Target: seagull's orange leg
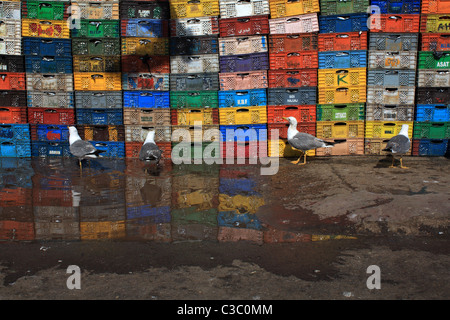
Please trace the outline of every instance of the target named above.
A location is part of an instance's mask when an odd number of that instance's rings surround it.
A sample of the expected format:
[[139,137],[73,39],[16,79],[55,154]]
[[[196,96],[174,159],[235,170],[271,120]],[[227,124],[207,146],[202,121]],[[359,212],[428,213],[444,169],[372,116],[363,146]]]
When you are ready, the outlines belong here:
[[304,154],[303,151],[298,150],[302,153],[300,156],[297,161],[291,161],[291,163],[296,164],[298,164],[299,163],[302,156]]
[[400,157],[400,168],[405,169],[409,169],[409,167],[403,166],[402,161],[402,157]]
[[392,162],[391,166],[388,167],[390,168],[395,168],[394,163],[395,159],[392,155]]
[[304,152],[303,155],[304,155],[304,159],[303,163],[299,163],[299,165],[305,165],[306,163],[306,152]]

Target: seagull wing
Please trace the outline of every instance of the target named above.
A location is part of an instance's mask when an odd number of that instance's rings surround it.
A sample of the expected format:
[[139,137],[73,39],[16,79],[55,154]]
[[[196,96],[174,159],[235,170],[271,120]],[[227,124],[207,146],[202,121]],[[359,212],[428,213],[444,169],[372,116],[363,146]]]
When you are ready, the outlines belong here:
[[294,138],[288,139],[288,143],[293,147],[299,150],[301,150],[305,151],[314,149],[327,146],[326,142],[313,136],[307,133],[299,132],[292,137]]
[[96,149],[90,142],[82,140],[77,140],[79,141],[75,141],[71,146],[70,144],[70,152],[75,156],[80,158],[93,155],[97,156],[97,154],[103,152],[103,151]]
[[405,153],[409,151],[411,143],[409,138],[403,135],[397,135],[390,139],[387,144],[384,150],[382,151],[388,151],[394,153]]
[[145,143],[141,148],[139,155],[139,159],[143,161],[147,161],[154,160],[159,161],[161,157],[162,153],[162,152],[156,144],[152,143]]

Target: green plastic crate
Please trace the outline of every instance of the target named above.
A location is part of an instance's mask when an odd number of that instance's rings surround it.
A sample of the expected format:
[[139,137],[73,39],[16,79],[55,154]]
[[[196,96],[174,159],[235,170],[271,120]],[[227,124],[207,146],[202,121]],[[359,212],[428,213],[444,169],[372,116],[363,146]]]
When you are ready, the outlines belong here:
[[347,104],[339,105],[331,104],[329,105],[318,105],[316,111],[317,121],[350,121],[365,120],[365,104]]
[[329,15],[346,14],[366,12],[367,8],[370,4],[370,0],[349,0],[345,1],[339,0],[320,0],[320,15]]
[[418,139],[450,139],[450,122],[414,122],[413,134],[413,138]]
[[419,52],[418,67],[420,69],[450,69],[450,52]]
[[69,16],[66,12],[68,6],[68,2],[52,1],[43,1],[29,0],[22,3],[22,18],[34,19],[55,20],[64,20]]
[[170,93],[170,107],[175,109],[184,108],[218,108],[218,95],[217,91],[207,91],[178,91]]
[[121,56],[121,47],[120,38],[73,38],[72,41],[72,55],[87,55],[110,56]]
[[77,38],[81,37],[92,38],[120,38],[120,20],[103,20],[80,20],[79,28],[72,28],[72,37]]

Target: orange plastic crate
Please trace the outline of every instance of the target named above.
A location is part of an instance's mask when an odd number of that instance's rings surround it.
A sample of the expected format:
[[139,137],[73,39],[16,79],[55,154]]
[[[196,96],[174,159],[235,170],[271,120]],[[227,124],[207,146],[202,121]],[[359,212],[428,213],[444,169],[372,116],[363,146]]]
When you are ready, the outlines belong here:
[[291,52],[300,51],[318,51],[318,33],[309,33],[305,34],[303,33],[298,34],[271,34],[268,39],[269,45],[269,53]]
[[27,90],[26,87],[26,80],[25,73],[24,73],[23,73],[2,72],[1,74],[0,72],[0,90]]
[[66,125],[75,124],[75,109],[59,108],[28,108],[28,122],[31,124],[45,124]]
[[379,15],[372,15],[370,19],[370,31],[373,32],[393,33],[400,32],[419,32],[420,26],[420,14],[403,14],[399,15],[393,14],[381,14]]
[[421,48],[422,51],[449,51],[450,49],[450,35],[443,33],[422,33]]
[[318,39],[318,44],[319,52],[334,51],[362,50],[367,50],[368,47],[367,32],[350,32],[348,33],[333,33],[329,34],[325,33],[319,34]]
[[299,123],[308,122],[316,122],[316,105],[287,105],[285,106],[268,106],[267,109],[268,123],[286,123],[288,122],[282,118],[284,117],[286,118],[291,116],[296,118]]
[[318,68],[318,51],[298,51],[296,52],[287,52],[275,53],[269,54],[269,61],[270,69],[293,69],[314,68]]
[[0,107],[0,123],[19,124],[23,124],[27,123],[27,107]]
[[422,14],[443,14],[450,13],[450,2],[447,0],[422,0],[421,11]]

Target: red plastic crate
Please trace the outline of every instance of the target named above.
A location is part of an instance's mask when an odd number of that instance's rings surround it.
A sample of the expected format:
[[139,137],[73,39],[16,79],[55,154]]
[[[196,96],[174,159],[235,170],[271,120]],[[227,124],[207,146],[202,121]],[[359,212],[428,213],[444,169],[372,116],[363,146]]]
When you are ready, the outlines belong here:
[[300,33],[298,34],[271,34],[268,39],[269,45],[269,53],[293,52],[304,51],[318,51],[318,33]]
[[421,47],[421,51],[450,51],[450,34],[434,33],[422,33]]
[[251,16],[247,17],[231,18],[223,19],[219,19],[219,33],[220,37],[237,36],[257,35],[262,34],[268,34],[270,33],[268,16]]
[[298,51],[296,52],[289,52],[273,53],[269,54],[269,61],[270,69],[293,69],[314,68],[318,68],[318,51]]
[[0,72],[0,90],[27,90],[26,87],[26,78],[25,73]]
[[[269,123],[268,126],[268,137],[271,141],[272,139],[271,132],[274,128],[275,129],[279,130],[279,138],[283,139],[287,139],[287,133],[289,125],[286,120],[286,123]],[[315,136],[316,132],[316,123],[314,122],[302,122],[304,123],[299,122],[297,125],[297,131],[307,133]]]
[[268,106],[267,109],[268,123],[280,123],[287,124],[287,121],[282,118],[284,117],[286,118],[291,116],[296,118],[298,122],[302,123],[305,122],[316,122],[316,105],[287,105],[285,106]]
[[22,188],[2,188],[0,191],[0,206],[3,207],[26,206],[31,206],[32,204],[31,197],[32,189]]
[[318,84],[318,76],[317,69],[289,69],[287,70],[268,70],[269,88],[286,88],[309,87],[316,87]]
[[35,230],[33,222],[26,222],[14,221],[4,220],[0,222],[0,240],[13,240],[26,241],[35,239]]
[[370,31],[373,32],[393,33],[400,32],[419,32],[420,26],[420,14],[399,14],[401,15],[393,14],[381,14],[379,15],[373,15],[369,18],[370,20]]
[[0,123],[19,124],[23,124],[27,123],[27,107],[0,107]]
[[[234,159],[238,158],[245,159],[255,159],[260,157],[264,157],[268,156],[268,146],[267,141],[255,141],[251,142],[227,142],[221,143],[222,147],[222,152],[221,156],[224,160],[222,161],[226,162],[226,158],[230,158]],[[241,152],[241,150],[242,149],[245,151]]]
[[68,125],[75,124],[75,109],[59,108],[28,108],[28,122],[31,124],[53,124]]
[[53,206],[72,207],[73,203],[72,189],[44,189],[39,187],[35,185],[33,189],[33,206]]
[[[137,158],[139,157],[139,153],[143,144],[144,143],[138,142],[125,142],[125,148],[126,158]],[[156,142],[156,144],[162,151],[162,157],[161,161],[171,159],[171,142]]]
[[348,33],[325,33],[319,34],[318,39],[318,44],[319,52],[334,51],[362,50],[367,50],[368,47],[367,32],[350,32]]
[[145,55],[147,56],[131,55],[122,55],[121,59],[122,65],[122,72],[125,73],[170,73],[170,56],[167,55],[163,56],[153,56]]

